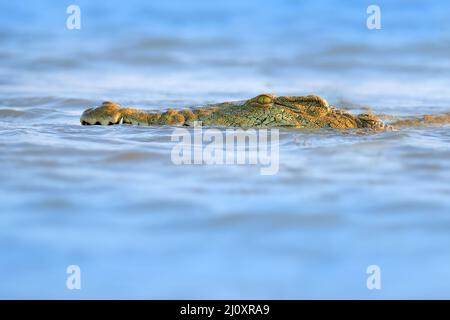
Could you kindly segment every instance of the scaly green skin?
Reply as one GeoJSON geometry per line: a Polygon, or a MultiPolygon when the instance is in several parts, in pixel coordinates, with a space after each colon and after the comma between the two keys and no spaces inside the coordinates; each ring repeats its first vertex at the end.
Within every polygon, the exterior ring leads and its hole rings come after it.
{"type": "MultiPolygon", "coordinates": [[[[379,131],[392,127],[386,125],[376,116],[372,114],[361,114],[356,116],[342,110],[330,106],[323,98],[316,96],[283,96],[277,97],[270,94],[263,94],[245,101],[220,103],[190,110],[176,110],[170,109],[162,113],[152,113],[130,108],[123,108],[119,105],[112,102],[104,102],[101,107],[86,109],[79,120],[84,125],[110,125],[123,123],[128,124],[150,126],[162,125],[181,126],[193,126],[196,121],[205,126],[218,126],[252,128],[280,128],[284,127],[313,129],[320,128],[332,128],[341,129],[364,128],[379,131]]],[[[445,114],[442,118],[429,116],[438,121],[443,120],[448,123],[450,116],[445,114]]],[[[409,125],[404,120],[400,120],[398,125],[409,125]]],[[[415,124],[419,126],[421,120],[417,119],[415,124]]]]}

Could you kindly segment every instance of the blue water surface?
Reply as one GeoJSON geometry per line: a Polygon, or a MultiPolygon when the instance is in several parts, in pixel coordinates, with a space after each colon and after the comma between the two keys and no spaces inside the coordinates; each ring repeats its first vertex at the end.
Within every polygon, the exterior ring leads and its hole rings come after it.
{"type": "Polygon", "coordinates": [[[327,131],[315,132],[280,130],[280,166],[277,175],[262,176],[258,166],[175,165],[171,160],[173,127],[81,126],[78,121],[82,110],[108,100],[145,109],[183,108],[214,102],[247,99],[263,92],[285,95],[319,94],[333,104],[357,113],[370,109],[377,113],[406,116],[450,111],[450,3],[446,1],[376,1],[381,10],[381,30],[369,30],[366,25],[368,1],[235,1],[137,1],[70,1],[1,1],[0,7],[0,298],[226,298],[287,298],[450,298],[450,138],[448,126],[411,128],[374,134],[327,131]],[[81,30],[66,29],[67,7],[73,3],[81,8],[81,30]],[[68,265],[78,265],[81,270],[81,290],[69,290],[66,285],[68,265]],[[381,272],[381,290],[369,290],[366,285],[369,265],[379,265],[381,272]]]}

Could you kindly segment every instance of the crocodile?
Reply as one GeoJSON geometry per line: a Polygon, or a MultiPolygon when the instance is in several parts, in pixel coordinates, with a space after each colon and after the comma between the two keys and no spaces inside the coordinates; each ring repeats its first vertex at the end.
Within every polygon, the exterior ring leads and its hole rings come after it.
{"type": "Polygon", "coordinates": [[[325,99],[316,95],[300,96],[276,96],[272,94],[262,94],[247,100],[212,104],[197,108],[181,110],[169,109],[163,112],[149,112],[127,107],[123,107],[116,103],[109,101],[103,102],[101,106],[85,110],[82,114],[80,119],[81,125],[105,125],[126,124],[148,126],[168,125],[173,126],[194,126],[199,125],[250,128],[280,128],[313,129],[327,128],[340,129],[356,129],[360,128],[377,131],[389,130],[404,126],[421,126],[431,124],[439,124],[450,123],[450,113],[438,115],[427,115],[406,119],[401,119],[388,124],[382,121],[380,117],[372,113],[365,113],[354,115],[344,110],[329,105],[325,99]]]}

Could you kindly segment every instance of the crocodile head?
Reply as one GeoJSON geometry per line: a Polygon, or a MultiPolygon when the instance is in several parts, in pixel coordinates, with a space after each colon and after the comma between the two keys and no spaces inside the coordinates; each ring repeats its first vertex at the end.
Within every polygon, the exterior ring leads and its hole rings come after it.
{"type": "Polygon", "coordinates": [[[323,98],[316,96],[275,96],[271,94],[261,94],[251,99],[237,102],[224,102],[190,110],[175,110],[171,109],[162,113],[149,113],[134,109],[121,107],[117,104],[105,101],[101,107],[87,109],[82,115],[80,120],[83,125],[91,124],[108,125],[122,123],[142,125],[181,125],[190,126],[197,122],[207,126],[224,126],[248,128],[253,127],[280,127],[303,128],[337,128],[341,129],[356,128],[384,129],[384,125],[376,116],[367,114],[355,116],[347,112],[330,106],[323,98]]]}

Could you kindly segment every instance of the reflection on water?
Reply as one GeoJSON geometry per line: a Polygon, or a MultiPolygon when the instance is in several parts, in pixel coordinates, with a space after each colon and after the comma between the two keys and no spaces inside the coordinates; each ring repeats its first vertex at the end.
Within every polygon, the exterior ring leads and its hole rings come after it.
{"type": "Polygon", "coordinates": [[[404,130],[371,135],[337,132],[299,132],[287,130],[280,131],[280,165],[278,175],[262,176],[257,166],[175,166],[170,159],[172,127],[81,127],[78,121],[81,111],[106,99],[147,109],[196,106],[205,103],[248,98],[265,91],[280,94],[320,94],[355,113],[371,108],[378,113],[407,115],[444,112],[450,109],[448,37],[449,24],[443,13],[448,11],[448,5],[440,2],[426,4],[412,1],[381,4],[384,27],[378,34],[365,29],[365,4],[355,1],[343,7],[333,0],[319,5],[314,2],[196,2],[187,7],[182,1],[142,2],[134,0],[124,4],[114,1],[103,4],[82,0],[82,31],[75,32],[64,30],[65,8],[44,1],[39,5],[33,3],[1,4],[0,70],[0,297],[48,298],[409,298],[449,297],[450,189],[450,138],[448,126],[404,130]],[[82,271],[82,290],[76,293],[65,288],[67,265],[78,264],[82,271]],[[369,291],[366,287],[366,267],[375,263],[382,268],[382,291],[369,291]]]}

